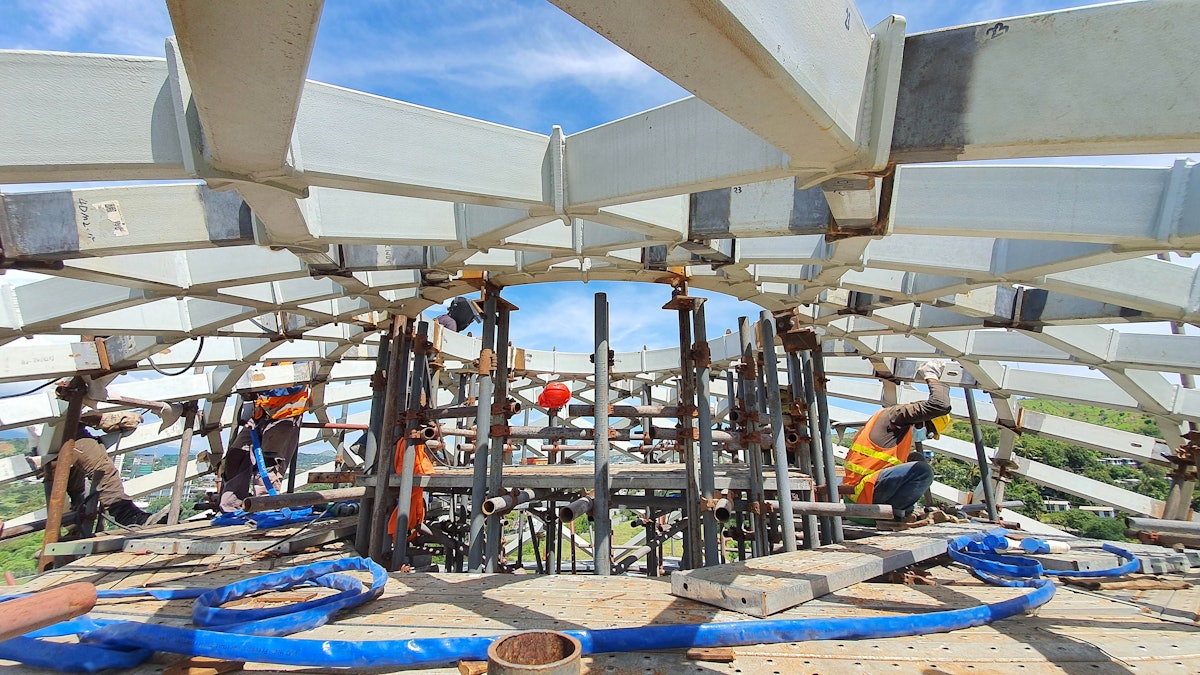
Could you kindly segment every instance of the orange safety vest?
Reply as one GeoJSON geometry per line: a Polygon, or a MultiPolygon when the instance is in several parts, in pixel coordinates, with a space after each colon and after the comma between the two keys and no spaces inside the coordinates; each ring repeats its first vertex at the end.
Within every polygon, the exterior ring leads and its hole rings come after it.
{"type": "MultiPolygon", "coordinates": [[[[417,527],[425,520],[425,505],[423,497],[423,488],[413,485],[410,502],[408,523],[410,533],[409,540],[415,537],[417,527]]],[[[435,468],[425,449],[424,445],[419,445],[414,465],[414,475],[431,475],[435,472],[435,468]]],[[[406,441],[402,438],[397,444],[395,463],[394,467],[396,474],[401,474],[403,470],[406,452],[406,441]]],[[[394,508],[391,513],[388,528],[388,534],[395,538],[398,515],[398,508],[394,508]]]]}
{"type": "Polygon", "coordinates": [[[288,394],[272,395],[270,391],[261,393],[256,399],[254,415],[256,419],[266,415],[272,419],[284,419],[303,415],[307,409],[311,392],[308,387],[303,387],[297,392],[288,394]]]}
{"type": "Polygon", "coordinates": [[[911,426],[896,446],[888,448],[876,445],[871,439],[871,433],[882,411],[874,414],[855,436],[844,464],[845,471],[844,484],[855,488],[851,500],[859,504],[871,504],[876,481],[881,470],[904,463],[913,446],[911,426]]]}

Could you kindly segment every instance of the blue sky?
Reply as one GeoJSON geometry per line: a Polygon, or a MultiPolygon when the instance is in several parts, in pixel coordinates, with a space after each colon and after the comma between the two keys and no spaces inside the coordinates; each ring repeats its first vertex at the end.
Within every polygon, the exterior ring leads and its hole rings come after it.
{"type": "MultiPolygon", "coordinates": [[[[687,93],[546,1],[489,2],[482,0],[327,0],[309,72],[312,79],[542,133],[559,124],[569,134],[681,98],[687,93]]],[[[670,297],[667,286],[593,282],[510,288],[504,294],[522,309],[514,315],[513,338],[517,345],[540,350],[591,351],[592,292],[607,291],[612,303],[613,345],[620,350],[668,346],[676,341],[677,329],[673,313],[658,309],[670,297]]],[[[0,3],[0,48],[163,56],[163,39],[173,32],[164,3],[152,0],[6,0],[0,3]]],[[[894,13],[907,17],[909,33],[1086,4],[1067,0],[859,0],[858,7],[868,27],[894,13]]],[[[735,327],[738,315],[758,316],[759,307],[718,295],[708,306],[710,336],[735,327]]],[[[1121,163],[1171,164],[1170,157],[1124,158],[1121,163]]]]}

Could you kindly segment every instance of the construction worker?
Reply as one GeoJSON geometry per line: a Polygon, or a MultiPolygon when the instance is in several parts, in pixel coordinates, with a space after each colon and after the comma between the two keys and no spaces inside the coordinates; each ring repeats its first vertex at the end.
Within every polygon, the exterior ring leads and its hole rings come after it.
{"type": "Polygon", "coordinates": [[[446,329],[456,332],[464,330],[476,321],[480,320],[480,315],[473,302],[462,297],[455,297],[451,303],[446,314],[438,317],[434,320],[446,329]]]}
{"type": "Polygon", "coordinates": [[[913,451],[914,441],[938,437],[950,421],[949,387],[940,381],[945,365],[943,361],[935,359],[922,364],[917,371],[917,377],[928,383],[929,395],[925,401],[887,407],[875,413],[855,436],[845,461],[844,489],[852,490],[848,498],[857,504],[887,504],[892,506],[895,520],[903,520],[911,514],[915,505],[932,484],[934,472],[922,455],[913,451]]]}
{"type": "Polygon", "coordinates": [[[290,387],[270,389],[258,393],[251,412],[224,458],[221,472],[222,484],[220,488],[220,510],[226,514],[242,509],[242,501],[251,494],[260,495],[268,493],[255,463],[253,447],[253,432],[257,433],[266,471],[274,490],[278,491],[282,484],[282,480],[298,449],[301,419],[309,404],[310,390],[308,386],[298,385],[290,387]]]}
{"type": "MultiPolygon", "coordinates": [[[[76,434],[74,445],[74,455],[68,476],[67,491],[71,509],[88,509],[88,499],[95,498],[100,508],[119,524],[127,527],[144,525],[150,516],[136,506],[124,490],[121,478],[105,447],[88,431],[88,427],[101,429],[107,432],[133,430],[142,420],[142,416],[135,413],[90,413],[82,416],[76,434]],[[91,489],[87,491],[87,481],[90,481],[91,489]]],[[[52,482],[57,459],[47,462],[45,482],[48,491],[52,482]]],[[[89,511],[95,514],[94,505],[89,511]]]]}

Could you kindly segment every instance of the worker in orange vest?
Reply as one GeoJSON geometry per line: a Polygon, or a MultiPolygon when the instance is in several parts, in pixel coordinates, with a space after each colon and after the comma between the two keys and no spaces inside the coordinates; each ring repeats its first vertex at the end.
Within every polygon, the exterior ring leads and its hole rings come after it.
{"type": "Polygon", "coordinates": [[[914,442],[931,437],[936,439],[950,422],[949,387],[940,381],[945,365],[943,361],[937,359],[921,364],[916,375],[927,383],[930,396],[924,401],[887,407],[875,413],[855,436],[846,458],[843,488],[853,489],[848,499],[859,504],[887,504],[892,506],[895,520],[902,520],[910,515],[915,505],[932,484],[933,470],[920,453],[913,452],[914,442]]]}
{"type": "MultiPolygon", "coordinates": [[[[302,415],[307,411],[311,394],[309,386],[304,385],[263,390],[255,398],[249,419],[243,420],[243,426],[225,455],[220,473],[222,480],[220,491],[220,511],[230,513],[241,510],[243,500],[252,494],[261,495],[268,492],[254,464],[251,429],[257,432],[265,464],[265,470],[275,490],[279,491],[284,476],[298,449],[302,415]]],[[[284,363],[268,365],[288,365],[284,363]]]]}

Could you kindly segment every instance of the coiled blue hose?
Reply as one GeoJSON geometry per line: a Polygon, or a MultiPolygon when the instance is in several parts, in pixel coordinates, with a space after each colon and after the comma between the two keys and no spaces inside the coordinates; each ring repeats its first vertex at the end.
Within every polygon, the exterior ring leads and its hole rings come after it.
{"type": "MultiPolygon", "coordinates": [[[[53,657],[42,658],[48,644],[31,638],[51,634],[39,632],[0,644],[0,657],[60,670],[82,672],[131,667],[154,651],[288,665],[335,667],[401,667],[486,659],[487,648],[498,636],[369,641],[295,639],[282,636],[323,625],[338,611],[357,606],[381,595],[388,576],[382,567],[368,560],[352,558],[303,566],[246,580],[200,593],[193,608],[193,621],[200,629],[127,622],[97,622],[90,619],[62,624],[51,628],[83,633],[83,645],[55,644],[53,657]],[[299,604],[269,609],[225,610],[220,605],[259,591],[287,589],[302,584],[314,584],[336,589],[339,593],[299,604]],[[360,580],[337,573],[354,570],[372,572],[372,586],[364,591],[360,580]]],[[[585,655],[593,653],[744,645],[817,640],[897,637],[943,632],[984,624],[1028,611],[1050,601],[1056,588],[1049,578],[1006,579],[994,574],[995,566],[1005,564],[986,558],[980,534],[951,541],[950,550],[990,583],[1034,589],[1030,593],[997,603],[914,616],[784,619],[591,630],[566,631],[580,640],[585,655]]]]}

